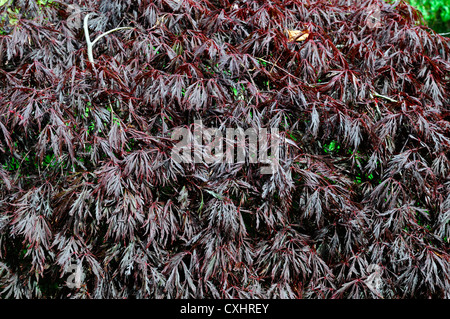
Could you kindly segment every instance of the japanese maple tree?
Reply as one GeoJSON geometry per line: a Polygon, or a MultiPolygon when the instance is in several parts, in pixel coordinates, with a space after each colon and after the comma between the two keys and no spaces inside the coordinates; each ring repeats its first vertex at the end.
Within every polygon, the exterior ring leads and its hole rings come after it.
{"type": "Polygon", "coordinates": [[[0,295],[5,298],[450,298],[450,158],[450,40],[423,26],[421,14],[404,1],[282,0],[267,1],[131,0],[77,1],[7,0],[0,8],[0,295]],[[190,129],[199,118],[207,127],[278,128],[285,144],[274,174],[261,174],[261,163],[176,163],[170,153],[176,143],[171,134],[179,127],[190,129]],[[75,264],[79,282],[74,288],[66,284],[75,264]],[[370,284],[375,268],[382,284],[370,284]],[[92,60],[88,54],[87,32],[92,42],[92,60]]]}

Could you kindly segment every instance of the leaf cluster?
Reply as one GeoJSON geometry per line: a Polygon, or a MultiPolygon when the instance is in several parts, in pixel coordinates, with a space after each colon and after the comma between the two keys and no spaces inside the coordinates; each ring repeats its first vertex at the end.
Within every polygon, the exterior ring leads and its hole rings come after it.
{"type": "Polygon", "coordinates": [[[406,2],[323,0],[246,0],[141,0],[83,0],[72,3],[82,9],[80,20],[88,11],[98,14],[88,22],[92,38],[119,26],[133,27],[104,37],[94,47],[95,64],[88,62],[84,33],[67,1],[11,0],[0,6],[0,237],[0,293],[3,298],[373,298],[450,298],[450,176],[450,81],[450,41],[420,24],[421,15],[406,2]],[[190,128],[200,118],[206,127],[279,128],[286,144],[274,175],[261,175],[262,163],[210,163],[179,164],[171,158],[172,132],[178,127],[190,128]],[[81,286],[73,291],[65,283],[73,263],[82,265],[86,277],[81,286]],[[381,269],[382,288],[375,290],[367,282],[374,264],[381,269]],[[370,28],[368,7],[379,6],[381,27],[370,28]],[[305,41],[290,41],[286,30],[310,30],[305,41]]]}

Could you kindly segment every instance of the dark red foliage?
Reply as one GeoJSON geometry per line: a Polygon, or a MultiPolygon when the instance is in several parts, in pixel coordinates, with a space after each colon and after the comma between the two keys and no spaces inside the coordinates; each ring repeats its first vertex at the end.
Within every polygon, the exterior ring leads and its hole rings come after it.
{"type": "Polygon", "coordinates": [[[10,0],[0,8],[0,290],[2,298],[188,298],[403,298],[450,297],[450,157],[450,41],[420,24],[420,14],[404,2],[324,0],[252,1],[147,0],[77,1],[75,6],[57,1],[10,0]],[[172,132],[179,127],[191,128],[197,118],[210,127],[278,127],[289,145],[274,175],[260,175],[261,163],[178,164],[171,158],[172,132]],[[94,47],[94,64],[89,63],[81,19],[89,12],[95,13],[88,22],[92,38],[119,26],[133,27],[104,36],[94,47]],[[73,263],[80,264],[86,275],[78,289],[65,286],[73,263]],[[379,6],[381,27],[368,27],[370,6],[379,6]],[[305,41],[289,41],[286,30],[309,30],[305,41]],[[382,286],[375,289],[367,283],[373,269],[380,270],[382,286]]]}

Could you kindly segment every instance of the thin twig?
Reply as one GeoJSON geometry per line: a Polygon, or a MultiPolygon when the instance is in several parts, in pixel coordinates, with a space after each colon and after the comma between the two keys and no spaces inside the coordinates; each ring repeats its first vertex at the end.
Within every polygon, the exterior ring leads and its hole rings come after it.
{"type": "Polygon", "coordinates": [[[261,58],[256,58],[261,61],[272,65],[273,66],[278,68],[279,69],[292,77],[296,78],[296,79],[300,80],[299,78],[289,72],[285,69],[279,66],[275,63],[269,61],[261,58]]]}
{"type": "Polygon", "coordinates": [[[246,69],[246,71],[249,77],[252,84],[256,89],[259,93],[259,90],[254,81],[248,69],[246,69]]]}
{"type": "Polygon", "coordinates": [[[92,43],[93,46],[96,42],[97,42],[103,37],[113,32],[126,29],[135,29],[132,27],[118,27],[120,28],[116,28],[106,32],[97,37],[92,43]]]}
{"type": "Polygon", "coordinates": [[[382,95],[374,91],[372,93],[373,97],[374,96],[385,99],[391,102],[397,103],[398,101],[389,97],[382,95]]]}

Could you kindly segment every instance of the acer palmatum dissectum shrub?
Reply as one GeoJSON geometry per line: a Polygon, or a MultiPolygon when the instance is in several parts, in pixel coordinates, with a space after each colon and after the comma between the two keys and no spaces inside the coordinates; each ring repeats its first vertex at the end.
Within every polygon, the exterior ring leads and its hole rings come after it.
{"type": "Polygon", "coordinates": [[[1,8],[0,65],[0,285],[2,298],[131,298],[258,298],[395,298],[450,297],[449,225],[450,215],[449,41],[422,25],[417,11],[402,1],[391,4],[381,1],[207,1],[185,0],[136,1],[82,1],[76,2],[9,0],[1,8]],[[273,174],[261,174],[262,163],[205,163],[179,164],[170,157],[176,141],[170,137],[176,128],[191,128],[196,119],[211,128],[278,128],[287,146],[273,174]],[[105,35],[92,46],[92,65],[88,59],[84,17],[90,12],[87,22],[90,40],[118,27],[130,27],[105,35]]]}

